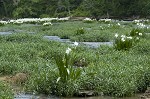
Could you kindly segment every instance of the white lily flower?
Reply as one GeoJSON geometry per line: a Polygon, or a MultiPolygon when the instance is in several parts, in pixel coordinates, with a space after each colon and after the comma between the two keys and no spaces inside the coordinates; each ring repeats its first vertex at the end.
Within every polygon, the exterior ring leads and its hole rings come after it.
{"type": "Polygon", "coordinates": [[[121,42],[122,40],[124,43],[125,39],[126,38],[121,38],[121,42]]]}
{"type": "Polygon", "coordinates": [[[66,51],[66,54],[69,54],[71,51],[72,50],[68,47],[66,51]]]}
{"type": "Polygon", "coordinates": [[[120,23],[117,23],[118,26],[120,26],[120,23]]]}
{"type": "Polygon", "coordinates": [[[130,37],[127,37],[127,39],[132,39],[131,35],[130,37]]]}
{"type": "Polygon", "coordinates": [[[116,39],[118,36],[118,34],[115,34],[116,39]]]}
{"type": "Polygon", "coordinates": [[[58,83],[60,81],[61,77],[58,77],[56,83],[58,83]]]}
{"type": "Polygon", "coordinates": [[[79,43],[75,41],[74,44],[76,46],[80,45],[79,44],[79,43]]]}
{"type": "Polygon", "coordinates": [[[139,33],[139,36],[142,36],[142,33],[139,33]]]}
{"type": "Polygon", "coordinates": [[[70,74],[70,70],[68,68],[66,69],[68,74],[70,74]]]}
{"type": "Polygon", "coordinates": [[[125,38],[126,36],[125,35],[121,35],[121,38],[125,38]]]}

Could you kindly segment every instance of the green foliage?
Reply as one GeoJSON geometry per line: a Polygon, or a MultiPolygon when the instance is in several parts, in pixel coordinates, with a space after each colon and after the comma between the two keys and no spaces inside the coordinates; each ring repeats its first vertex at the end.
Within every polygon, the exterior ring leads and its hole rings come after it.
{"type": "Polygon", "coordinates": [[[86,33],[82,35],[78,35],[70,38],[72,41],[76,41],[85,42],[108,42],[109,40],[109,35],[102,33],[95,32],[97,33],[94,32],[92,33],[86,33]]]}
{"type": "Polygon", "coordinates": [[[27,82],[25,87],[27,91],[33,91],[37,93],[50,94],[53,92],[52,88],[56,81],[55,72],[56,71],[52,70],[52,66],[49,65],[45,66],[41,65],[43,66],[37,67],[35,68],[33,73],[31,77],[30,77],[28,82],[27,82]]]}
{"type": "Polygon", "coordinates": [[[14,96],[12,91],[10,87],[11,86],[9,86],[3,82],[0,81],[0,98],[3,99],[14,99],[14,96]]]}
{"type": "Polygon", "coordinates": [[[127,37],[124,35],[118,36],[118,34],[116,34],[116,39],[115,37],[114,45],[115,49],[120,50],[129,50],[129,47],[130,49],[133,45],[133,38],[131,37],[127,37]]]}
{"type": "Polygon", "coordinates": [[[58,97],[59,96],[66,96],[64,97],[68,96],[66,97],[73,96],[79,92],[80,86],[79,82],[75,81],[71,82],[73,81],[66,81],[68,82],[63,83],[65,82],[59,82],[55,84],[55,89],[54,87],[55,93],[58,97]]]}
{"type": "Polygon", "coordinates": [[[55,59],[56,63],[59,73],[57,80],[57,82],[62,81],[60,82],[67,83],[69,81],[74,81],[80,77],[81,73],[81,72],[80,68],[74,68],[72,62],[70,61],[72,61],[69,52],[70,54],[71,49],[68,48],[66,51],[65,55],[62,59],[62,57],[56,57],[55,59]]]}
{"type": "Polygon", "coordinates": [[[41,40],[40,36],[36,35],[32,35],[25,33],[17,33],[12,35],[6,36],[0,36],[0,40],[4,41],[5,42],[32,42],[30,41],[34,42],[37,42],[41,40]]]}
{"type": "Polygon", "coordinates": [[[0,26],[4,26],[4,24],[0,22],[0,26]]]}
{"type": "MultiPolygon", "coordinates": [[[[132,29],[129,35],[133,37],[136,36],[140,36],[139,33],[141,33],[141,30],[137,28],[133,28],[135,29],[132,29]]],[[[141,36],[142,36],[142,35],[141,34],[141,36]]]]}
{"type": "MultiPolygon", "coordinates": [[[[2,60],[0,64],[0,75],[12,74],[13,72],[17,70],[17,66],[13,65],[16,63],[10,63],[12,62],[2,60]]],[[[15,57],[11,57],[12,61],[14,58],[15,57]]],[[[10,57],[9,56],[9,58],[10,58],[10,57]]]]}
{"type": "Polygon", "coordinates": [[[76,35],[81,35],[86,33],[85,29],[82,27],[83,28],[79,28],[76,32],[76,35]]]}
{"type": "Polygon", "coordinates": [[[141,55],[134,55],[134,51],[133,50],[132,54],[127,52],[117,51],[110,49],[107,50],[105,50],[106,52],[110,51],[110,53],[106,53],[99,55],[99,60],[102,60],[100,61],[95,62],[97,63],[92,64],[88,67],[85,70],[85,72],[88,76],[83,75],[82,80],[83,86],[82,84],[83,89],[93,89],[97,92],[103,92],[104,94],[116,96],[121,96],[132,95],[136,92],[137,92],[141,91],[142,87],[145,91],[145,89],[148,85],[147,82],[147,78],[148,74],[146,73],[147,76],[145,78],[144,76],[146,71],[149,70],[148,64],[146,63],[147,64],[142,63],[148,61],[148,57],[144,55],[144,56],[141,57],[141,55]],[[132,74],[132,79],[131,77],[132,74]],[[136,62],[136,66],[135,64],[136,62]]]}

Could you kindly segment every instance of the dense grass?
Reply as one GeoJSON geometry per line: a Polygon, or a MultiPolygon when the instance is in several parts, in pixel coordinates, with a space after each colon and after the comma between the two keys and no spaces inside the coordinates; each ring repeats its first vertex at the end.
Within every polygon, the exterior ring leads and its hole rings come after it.
{"type": "Polygon", "coordinates": [[[69,38],[73,41],[103,41],[101,42],[109,41],[113,41],[115,33],[122,34],[128,34],[135,25],[131,23],[126,23],[120,22],[121,25],[117,25],[118,22],[108,23],[92,22],[94,23],[86,23],[79,21],[71,22],[55,23],[51,26],[34,26],[25,24],[21,25],[8,25],[0,27],[0,31],[13,31],[13,35],[0,36],[0,75],[9,74],[14,74],[18,72],[24,72],[30,74],[29,79],[26,83],[25,87],[27,91],[33,91],[39,93],[52,94],[62,96],[69,96],[78,95],[80,90],[94,90],[99,95],[102,91],[105,95],[122,96],[129,96],[135,93],[139,92],[143,92],[150,84],[150,66],[150,37],[147,33],[146,36],[141,38],[134,46],[127,51],[122,50],[118,51],[113,47],[106,46],[102,46],[97,49],[88,48],[88,47],[79,45],[73,52],[71,58],[75,66],[81,66],[82,72],[81,76],[77,79],[75,81],[61,82],[56,83],[58,76],[58,70],[54,59],[58,57],[62,57],[65,53],[66,47],[72,47],[71,45],[43,39],[43,35],[56,35],[62,38],[69,38]],[[85,33],[77,33],[77,29],[84,27],[85,33]],[[22,31],[15,31],[20,30],[22,31]],[[29,33],[34,32],[36,33],[29,33]]]}
{"type": "Polygon", "coordinates": [[[8,87],[8,84],[5,84],[5,83],[0,81],[0,98],[3,99],[14,99],[13,93],[9,85],[8,87]]]}

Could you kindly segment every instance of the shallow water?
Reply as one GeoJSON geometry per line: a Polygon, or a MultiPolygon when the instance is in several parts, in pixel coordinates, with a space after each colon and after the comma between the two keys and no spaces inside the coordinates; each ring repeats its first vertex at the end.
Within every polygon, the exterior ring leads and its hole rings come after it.
{"type": "Polygon", "coordinates": [[[101,46],[102,45],[113,46],[113,42],[80,42],[80,43],[85,45],[91,48],[97,48],[101,46]]]}
{"type": "Polygon", "coordinates": [[[140,99],[140,94],[136,95],[132,97],[119,98],[106,96],[102,96],[90,97],[78,97],[66,98],[62,98],[51,96],[39,95],[35,95],[20,93],[22,94],[18,94],[14,96],[16,97],[13,99],[140,99]]]}
{"type": "Polygon", "coordinates": [[[20,93],[21,94],[16,94],[14,97],[14,99],[60,99],[60,98],[52,96],[47,96],[40,94],[42,95],[34,95],[30,94],[20,93]]]}
{"type": "Polygon", "coordinates": [[[9,35],[13,33],[10,32],[0,32],[0,35],[9,35]]]}
{"type": "MultiPolygon", "coordinates": [[[[113,42],[79,42],[79,44],[82,44],[87,46],[88,47],[93,48],[97,48],[101,46],[102,45],[113,46],[113,42]]],[[[60,37],[56,36],[44,36],[44,38],[48,39],[48,40],[61,42],[68,43],[72,43],[72,44],[74,43],[69,40],[71,39],[61,39],[60,37]]]]}
{"type": "Polygon", "coordinates": [[[61,39],[60,37],[56,36],[44,36],[44,38],[45,38],[52,41],[64,42],[68,43],[66,42],[70,43],[72,42],[68,39],[61,39]]]}

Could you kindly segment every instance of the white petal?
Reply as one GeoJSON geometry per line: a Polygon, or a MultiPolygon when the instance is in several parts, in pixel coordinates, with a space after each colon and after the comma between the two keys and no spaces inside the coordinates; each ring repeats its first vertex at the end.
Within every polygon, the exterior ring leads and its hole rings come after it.
{"type": "Polygon", "coordinates": [[[72,50],[68,47],[66,51],[66,54],[69,54],[71,51],[72,50]]]}
{"type": "Polygon", "coordinates": [[[118,34],[115,34],[116,39],[118,36],[118,34]]]}
{"type": "Polygon", "coordinates": [[[125,39],[126,38],[121,38],[121,42],[122,40],[124,43],[125,39]]]}
{"type": "Polygon", "coordinates": [[[58,83],[58,82],[61,78],[62,77],[58,77],[56,83],[58,83]]]}
{"type": "Polygon", "coordinates": [[[69,76],[70,72],[70,71],[67,67],[67,72],[69,76]]]}

